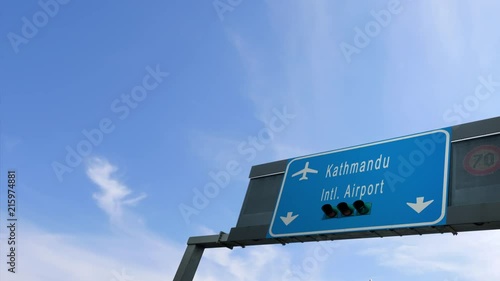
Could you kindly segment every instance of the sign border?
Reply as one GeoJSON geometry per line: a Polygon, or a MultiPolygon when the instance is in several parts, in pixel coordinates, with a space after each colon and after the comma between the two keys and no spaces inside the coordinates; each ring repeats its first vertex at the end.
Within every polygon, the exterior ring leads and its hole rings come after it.
{"type": "Polygon", "coordinates": [[[325,152],[294,158],[287,164],[281,188],[268,232],[268,234],[271,238],[280,237],[302,236],[307,235],[314,235],[330,233],[337,233],[359,231],[401,228],[435,225],[443,220],[446,214],[447,202],[447,197],[449,181],[449,174],[450,156],[451,138],[449,130],[453,128],[444,128],[442,129],[434,130],[417,134],[400,137],[351,147],[325,152]],[[446,137],[443,189],[443,196],[441,214],[437,220],[430,222],[425,222],[377,226],[364,227],[330,230],[325,230],[279,234],[273,234],[272,231],[273,226],[276,219],[277,212],[288,173],[289,167],[294,161],[330,154],[357,149],[387,143],[433,134],[435,133],[444,133],[446,137]]]}

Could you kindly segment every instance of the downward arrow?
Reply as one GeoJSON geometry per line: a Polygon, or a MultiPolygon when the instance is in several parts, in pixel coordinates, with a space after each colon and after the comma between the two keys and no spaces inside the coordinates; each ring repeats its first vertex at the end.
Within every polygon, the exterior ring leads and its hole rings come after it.
{"type": "Polygon", "coordinates": [[[296,219],[299,215],[297,214],[293,216],[292,217],[293,212],[288,212],[286,217],[282,216],[280,217],[282,221],[283,221],[286,226],[288,226],[292,221],[296,219]]]}
{"type": "Polygon", "coordinates": [[[416,199],[416,203],[409,203],[408,201],[407,205],[412,208],[412,209],[418,213],[420,213],[432,203],[433,203],[434,200],[431,200],[424,202],[424,197],[417,197],[416,199]]]}

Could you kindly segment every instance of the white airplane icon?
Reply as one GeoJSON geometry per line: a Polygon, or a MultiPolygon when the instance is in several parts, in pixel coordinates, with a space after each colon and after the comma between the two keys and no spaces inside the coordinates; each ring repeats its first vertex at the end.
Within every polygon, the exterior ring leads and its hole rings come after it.
{"type": "Polygon", "coordinates": [[[313,169],[309,168],[309,162],[306,162],[304,169],[301,170],[292,175],[292,177],[295,177],[302,174],[302,177],[298,180],[302,181],[303,180],[308,180],[307,175],[307,173],[314,173],[314,174],[318,173],[318,171],[313,169]]]}

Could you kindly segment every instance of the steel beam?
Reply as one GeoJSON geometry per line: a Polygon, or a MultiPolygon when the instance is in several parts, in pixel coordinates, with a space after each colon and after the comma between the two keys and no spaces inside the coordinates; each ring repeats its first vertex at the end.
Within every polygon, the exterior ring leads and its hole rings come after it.
{"type": "Polygon", "coordinates": [[[188,245],[186,249],[173,281],[192,281],[195,275],[198,266],[202,257],[205,248],[199,245],[188,245]]]}

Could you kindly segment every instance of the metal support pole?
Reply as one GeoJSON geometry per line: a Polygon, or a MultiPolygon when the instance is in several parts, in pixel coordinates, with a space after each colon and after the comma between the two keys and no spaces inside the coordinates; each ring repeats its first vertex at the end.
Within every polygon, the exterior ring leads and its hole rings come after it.
{"type": "Polygon", "coordinates": [[[173,281],[192,281],[195,275],[198,266],[203,254],[205,247],[198,245],[188,245],[186,249],[173,281]]]}

